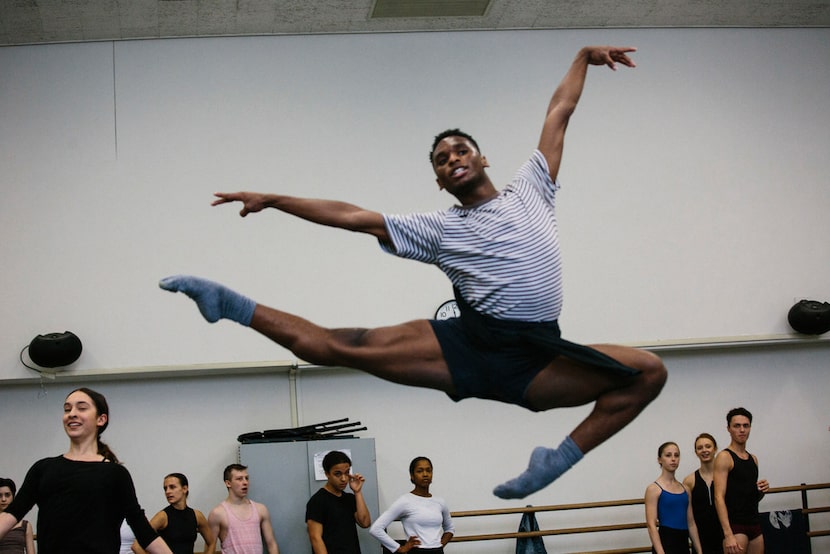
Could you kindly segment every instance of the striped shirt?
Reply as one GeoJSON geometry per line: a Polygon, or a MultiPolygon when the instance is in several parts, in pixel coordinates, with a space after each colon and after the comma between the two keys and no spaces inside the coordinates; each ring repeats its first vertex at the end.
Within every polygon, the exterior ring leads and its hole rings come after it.
{"type": "Polygon", "coordinates": [[[479,312],[500,319],[527,321],[553,321],[558,319],[563,299],[561,263],[555,207],[555,194],[560,186],[558,181],[552,182],[544,156],[537,149],[528,161],[520,168],[512,181],[494,198],[483,204],[471,207],[454,206],[446,210],[429,213],[401,215],[383,215],[391,243],[380,243],[384,250],[397,256],[436,265],[446,274],[465,300],[479,312]]]}

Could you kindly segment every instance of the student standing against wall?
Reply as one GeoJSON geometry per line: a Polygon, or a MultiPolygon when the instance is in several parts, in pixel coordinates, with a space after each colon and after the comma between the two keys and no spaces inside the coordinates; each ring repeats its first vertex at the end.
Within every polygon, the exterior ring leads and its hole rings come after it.
{"type": "Polygon", "coordinates": [[[397,499],[394,503],[371,524],[370,532],[384,547],[387,552],[402,553],[411,552],[435,554],[443,554],[444,548],[454,535],[455,531],[447,504],[443,498],[433,496],[430,491],[433,474],[433,467],[430,459],[422,456],[412,459],[409,468],[410,480],[414,486],[413,490],[397,499]],[[391,538],[386,529],[395,520],[400,520],[407,538],[402,544],[391,538]]]}
{"type": "Polygon", "coordinates": [[[223,477],[228,493],[228,497],[211,511],[208,520],[212,535],[220,541],[222,554],[263,554],[263,541],[267,548],[268,554],[278,554],[279,550],[274,534],[269,512],[265,505],[253,501],[247,498],[250,478],[246,466],[239,464],[231,464],[224,469],[223,477]]]}
{"type": "Polygon", "coordinates": [[[723,536],[715,507],[713,477],[715,456],[717,452],[717,444],[715,438],[707,433],[701,433],[694,441],[695,453],[700,462],[700,468],[685,478],[683,483],[690,492],[693,514],[701,544],[702,554],[723,554],[723,536]]]}
{"type": "Polygon", "coordinates": [[[676,479],[675,474],[680,462],[680,453],[678,445],[673,442],[665,442],[658,449],[658,463],[661,468],[661,474],[653,483],[649,484],[645,492],[645,511],[647,528],[652,545],[652,552],[656,554],[689,554],[689,542],[690,538],[697,554],[701,552],[699,539],[692,511],[689,493],[685,486],[676,479]]]}
{"type": "Polygon", "coordinates": [[[34,506],[38,504],[37,541],[39,554],[111,554],[119,551],[121,522],[126,519],[140,544],[151,554],[173,554],[149,524],[137,500],[131,476],[112,451],[99,437],[109,424],[109,407],[103,395],[88,388],[79,388],[69,394],[64,401],[63,427],[70,441],[69,449],[65,454],[36,462],[29,471],[16,498],[5,512],[0,513],[0,539],[34,506]]]}
{"type": "MultiPolygon", "coordinates": [[[[207,520],[203,513],[188,506],[189,485],[187,477],[181,473],[172,473],[165,476],[163,483],[163,489],[169,505],[154,515],[150,522],[153,527],[165,541],[175,554],[193,554],[197,533],[202,535],[205,545],[203,552],[207,554],[213,554],[215,550],[215,536],[211,530],[207,520]]],[[[136,552],[143,552],[135,547],[136,552]]]]}
{"type": "Polygon", "coordinates": [[[714,482],[715,504],[724,537],[723,548],[725,554],[763,554],[764,544],[758,509],[758,503],[770,487],[766,479],[759,479],[758,461],[756,456],[749,453],[746,446],[751,431],[752,415],[746,408],[739,407],[729,411],[726,417],[728,430],[731,440],[729,446],[717,455],[714,465],[714,482]]]}
{"type": "Polygon", "coordinates": [[[330,451],[324,457],[322,463],[327,480],[326,484],[313,495],[307,503],[305,516],[309,538],[312,548],[313,554],[361,554],[360,546],[355,524],[363,528],[369,527],[371,521],[369,512],[361,490],[366,479],[359,474],[351,474],[351,460],[345,453],[338,451],[330,451]],[[345,492],[348,485],[352,493],[345,492]]]}
{"type": "MultiPolygon", "coordinates": [[[[0,554],[18,554],[22,553],[27,554],[35,554],[32,526],[27,520],[20,520],[0,541],[0,554]]],[[[13,500],[16,492],[16,485],[13,480],[6,478],[0,478],[0,513],[5,511],[13,500]]]]}

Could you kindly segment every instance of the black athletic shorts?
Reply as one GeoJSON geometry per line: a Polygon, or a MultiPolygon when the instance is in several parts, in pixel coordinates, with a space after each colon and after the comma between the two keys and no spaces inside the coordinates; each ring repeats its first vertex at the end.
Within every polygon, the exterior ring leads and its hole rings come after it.
{"type": "Polygon", "coordinates": [[[461,313],[459,318],[430,322],[450,371],[456,393],[449,396],[455,401],[471,397],[496,400],[533,409],[526,403],[526,390],[533,378],[556,357],[561,355],[580,363],[601,368],[622,376],[635,376],[639,372],[594,349],[561,339],[561,333],[557,322],[527,322],[498,319],[478,313],[456,294],[461,313]]]}

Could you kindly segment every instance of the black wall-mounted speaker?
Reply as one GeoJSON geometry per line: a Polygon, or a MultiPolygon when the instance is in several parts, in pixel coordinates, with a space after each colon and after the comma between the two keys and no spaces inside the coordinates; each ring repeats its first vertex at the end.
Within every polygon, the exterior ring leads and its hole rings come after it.
{"type": "Polygon", "coordinates": [[[800,333],[814,335],[819,335],[830,331],[830,303],[811,300],[801,300],[792,307],[788,313],[788,320],[791,327],[796,331],[800,333]]]}
{"type": "Polygon", "coordinates": [[[82,344],[79,338],[72,332],[66,331],[62,333],[51,333],[37,336],[29,343],[29,356],[33,362],[42,367],[52,368],[70,365],[80,357],[82,350],[82,344]]]}

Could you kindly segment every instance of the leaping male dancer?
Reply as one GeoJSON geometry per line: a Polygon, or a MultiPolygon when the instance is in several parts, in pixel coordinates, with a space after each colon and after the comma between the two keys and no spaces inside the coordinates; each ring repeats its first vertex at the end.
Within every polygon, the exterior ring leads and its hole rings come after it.
{"type": "Polygon", "coordinates": [[[566,127],[580,97],[589,65],[636,66],[627,54],[636,50],[629,47],[586,47],[581,49],[550,101],[537,149],[502,191],[497,190],[484,170],[489,165],[472,136],[453,128],[436,136],[430,156],[438,185],[455,197],[460,204],[440,212],[399,216],[377,213],[343,202],[247,192],[218,193],[213,205],[241,201],[241,217],[270,207],[319,224],[373,235],[386,252],[438,266],[452,280],[462,316],[444,321],[419,320],[373,329],[326,329],[300,317],[259,304],[219,284],[192,276],[165,277],[159,286],[191,296],[208,322],[226,318],[250,327],[312,364],[355,368],[396,383],[438,389],[455,400],[476,397],[512,403],[536,411],[595,403],[592,412],[556,448],[538,447],[533,450],[527,470],[493,490],[501,498],[522,498],[547,486],[592,450],[628,424],[658,395],[666,380],[666,369],[658,357],[646,351],[615,345],[580,346],[561,339],[557,323],[562,301],[561,265],[554,205],[566,127]]]}

